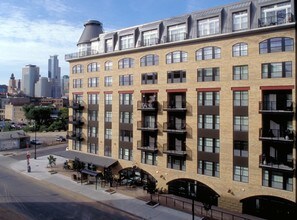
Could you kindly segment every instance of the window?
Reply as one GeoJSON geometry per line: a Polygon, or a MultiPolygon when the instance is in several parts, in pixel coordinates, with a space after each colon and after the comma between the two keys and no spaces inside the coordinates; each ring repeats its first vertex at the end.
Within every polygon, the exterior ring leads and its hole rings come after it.
{"type": "Polygon", "coordinates": [[[268,26],[272,25],[281,24],[287,23],[292,21],[291,8],[291,4],[290,2],[286,2],[284,3],[280,3],[263,7],[261,9],[261,13],[260,26],[268,26]]]}
{"type": "Polygon", "coordinates": [[[94,143],[90,143],[89,142],[87,151],[88,153],[97,154],[98,150],[98,145],[94,143]]]}
{"type": "Polygon", "coordinates": [[[181,51],[176,51],[174,52],[168,53],[166,56],[166,62],[167,64],[174,63],[187,62],[187,56],[188,56],[187,52],[181,51]]]}
{"type": "Polygon", "coordinates": [[[133,113],[131,112],[120,112],[120,123],[134,124],[133,123],[133,113]]]}
{"type": "Polygon", "coordinates": [[[99,71],[99,64],[95,62],[88,64],[87,67],[87,72],[94,72],[99,71]]]}
{"type": "Polygon", "coordinates": [[[142,74],[142,82],[140,82],[144,85],[145,84],[157,84],[158,82],[157,77],[158,79],[158,74],[156,73],[146,73],[142,74]]]}
{"type": "Polygon", "coordinates": [[[73,88],[82,88],[83,84],[82,83],[83,79],[73,79],[73,88]]]}
{"type": "Polygon", "coordinates": [[[198,95],[198,105],[201,106],[219,106],[220,98],[220,93],[218,92],[199,92],[198,95]]]}
{"type": "Polygon", "coordinates": [[[234,152],[233,150],[234,156],[243,157],[248,157],[248,142],[246,141],[234,141],[234,152]]]}
{"type": "Polygon", "coordinates": [[[185,171],[186,170],[186,166],[185,159],[182,157],[175,156],[171,155],[168,155],[167,158],[167,168],[178,170],[179,170],[185,171]]]}
{"type": "Polygon", "coordinates": [[[73,74],[78,73],[83,73],[83,65],[79,64],[78,64],[74,66],[73,65],[72,72],[73,74]]]}
{"type": "Polygon", "coordinates": [[[248,167],[236,166],[234,166],[234,171],[233,180],[236,181],[243,182],[247,183],[248,181],[249,171],[248,167]]]}
{"type": "Polygon", "coordinates": [[[244,65],[240,66],[234,66],[233,69],[233,80],[247,80],[248,78],[248,67],[247,65],[244,65]]]}
{"type": "Polygon", "coordinates": [[[219,21],[219,17],[213,17],[215,18],[211,18],[200,20],[198,22],[198,37],[210,35],[219,34],[220,32],[219,27],[220,29],[219,21]]]}
{"type": "Polygon", "coordinates": [[[119,159],[127,160],[131,161],[133,159],[132,150],[133,149],[131,149],[120,147],[119,150],[119,159]]]}
{"type": "Polygon", "coordinates": [[[181,71],[182,70],[178,71],[172,71],[167,73],[167,83],[182,83],[186,82],[186,71],[181,71]]]}
{"type": "Polygon", "coordinates": [[[112,151],[112,150],[111,146],[105,145],[104,148],[104,156],[111,157],[112,151]]]}
{"type": "Polygon", "coordinates": [[[248,91],[234,91],[233,94],[233,105],[236,106],[248,106],[248,91]]]}
{"type": "Polygon", "coordinates": [[[73,141],[72,149],[74,150],[81,151],[82,144],[81,141],[73,141]]]}
{"type": "Polygon", "coordinates": [[[197,73],[198,77],[197,80],[198,82],[215,81],[219,81],[220,79],[220,69],[217,67],[213,68],[206,68],[198,69],[198,75],[197,73]]]}
{"type": "Polygon", "coordinates": [[[260,54],[266,53],[270,53],[288,51],[293,51],[294,49],[294,42],[292,38],[283,37],[279,37],[277,38],[272,38],[262,41],[259,45],[260,54]]]}
{"type": "Polygon", "coordinates": [[[176,25],[168,27],[168,41],[171,42],[175,41],[179,41],[187,39],[187,37],[186,24],[184,23],[182,24],[176,25]]]}
{"type": "Polygon", "coordinates": [[[202,160],[198,160],[198,174],[206,175],[208,176],[219,177],[220,173],[219,168],[219,163],[207,161],[202,160]]]}
{"type": "Polygon", "coordinates": [[[121,69],[130,68],[134,67],[134,59],[130,58],[124,58],[120,60],[119,60],[118,64],[118,68],[121,69]]]}
{"type": "Polygon", "coordinates": [[[198,142],[198,151],[213,153],[219,153],[220,151],[220,140],[216,138],[199,137],[198,142]]]}
{"type": "Polygon", "coordinates": [[[112,129],[105,129],[105,139],[107,139],[111,140],[112,138],[112,129]]]}
{"type": "Polygon", "coordinates": [[[132,74],[129,74],[125,75],[120,75],[119,78],[119,85],[122,86],[133,85],[133,76],[132,74]]]}
{"type": "Polygon", "coordinates": [[[110,111],[106,111],[105,114],[105,122],[112,122],[112,112],[110,111]]]}
{"type": "Polygon", "coordinates": [[[248,116],[234,116],[234,131],[244,131],[244,132],[248,131],[248,116]]]}
{"type": "Polygon", "coordinates": [[[243,11],[239,12],[233,13],[233,31],[236,31],[248,29],[248,15],[247,11],[243,11]]]}
{"type": "Polygon", "coordinates": [[[209,46],[211,47],[205,47],[200,49],[196,51],[196,60],[202,60],[217,59],[221,58],[221,49],[219,47],[215,47],[209,46]]]}
{"type": "Polygon", "coordinates": [[[200,114],[202,115],[198,115],[198,128],[201,129],[219,129],[220,123],[220,116],[218,115],[204,115],[200,114]]]}
{"type": "Polygon", "coordinates": [[[113,63],[111,62],[113,61],[109,61],[105,62],[105,71],[113,70],[112,69],[113,63]]]}
{"type": "Polygon", "coordinates": [[[97,77],[91,77],[93,78],[88,78],[88,87],[98,87],[99,82],[99,78],[97,77]]]}
{"type": "Polygon", "coordinates": [[[270,63],[262,64],[262,77],[263,79],[268,78],[287,78],[292,77],[292,62],[280,62],[278,63],[270,63]]]}
{"type": "Polygon", "coordinates": [[[292,191],[293,191],[293,180],[292,175],[286,175],[286,174],[273,171],[263,170],[262,179],[262,185],[265,186],[283,190],[292,191]]]}
{"type": "Polygon", "coordinates": [[[98,104],[99,100],[99,94],[95,93],[89,93],[88,96],[88,104],[98,104]]]}
{"type": "Polygon", "coordinates": [[[120,96],[120,105],[133,105],[133,94],[127,93],[121,93],[120,96]]]}
{"type": "Polygon", "coordinates": [[[119,137],[121,142],[131,142],[132,144],[133,140],[133,131],[127,130],[120,130],[120,137],[119,137]]]}
{"type": "Polygon", "coordinates": [[[112,52],[113,50],[113,44],[112,39],[107,39],[105,42],[105,51],[108,52],[112,52]]]}
{"type": "Polygon", "coordinates": [[[89,126],[88,129],[88,137],[97,137],[98,133],[98,131],[97,127],[91,126],[89,126]]]}
{"type": "Polygon", "coordinates": [[[88,110],[88,121],[97,121],[98,115],[98,111],[94,110],[88,110]]]}
{"type": "Polygon", "coordinates": [[[248,44],[246,43],[238,43],[234,45],[233,44],[232,51],[233,57],[243,56],[247,56],[248,54],[248,44]]]}
{"type": "Polygon", "coordinates": [[[105,105],[112,105],[112,94],[105,94],[105,105]]]}
{"type": "Polygon", "coordinates": [[[153,165],[157,165],[157,154],[152,152],[142,151],[141,154],[141,163],[146,164],[153,165]]]}
{"type": "Polygon", "coordinates": [[[146,31],[142,33],[142,46],[147,46],[154,45],[158,43],[158,31],[156,30],[149,30],[151,31],[146,31]]]}
{"type": "Polygon", "coordinates": [[[140,65],[143,66],[151,66],[158,65],[159,63],[159,56],[154,54],[150,54],[148,55],[147,55],[141,58],[140,61],[140,65]]]}
{"type": "Polygon", "coordinates": [[[105,87],[109,87],[112,86],[112,76],[105,76],[104,81],[104,83],[105,87]]]}
{"type": "Polygon", "coordinates": [[[133,34],[129,35],[128,35],[120,37],[120,49],[122,50],[132,48],[134,47],[134,38],[133,34]]]}

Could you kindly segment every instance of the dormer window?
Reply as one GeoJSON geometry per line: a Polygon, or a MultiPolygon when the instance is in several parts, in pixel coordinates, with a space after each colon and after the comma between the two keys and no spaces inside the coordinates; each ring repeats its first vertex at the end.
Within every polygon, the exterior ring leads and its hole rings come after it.
{"type": "Polygon", "coordinates": [[[186,24],[184,23],[182,24],[176,25],[168,27],[168,41],[171,42],[175,41],[179,41],[187,39],[187,33],[186,24]]]}
{"type": "Polygon", "coordinates": [[[105,51],[108,52],[112,52],[113,50],[113,46],[112,39],[107,39],[105,42],[105,51]]]}
{"type": "Polygon", "coordinates": [[[132,33],[131,35],[127,35],[120,37],[120,49],[122,50],[132,48],[134,48],[134,38],[132,33]]]}
{"type": "Polygon", "coordinates": [[[219,34],[220,32],[219,27],[220,29],[219,21],[219,17],[212,17],[214,18],[209,18],[201,20],[198,21],[198,37],[210,35],[219,34]]]}
{"type": "Polygon", "coordinates": [[[158,31],[156,30],[149,30],[151,31],[146,31],[142,33],[142,46],[145,46],[154,45],[158,43],[158,31]]]}
{"type": "Polygon", "coordinates": [[[247,11],[242,11],[234,13],[233,14],[233,31],[237,31],[241,30],[248,29],[248,15],[247,11]]]}

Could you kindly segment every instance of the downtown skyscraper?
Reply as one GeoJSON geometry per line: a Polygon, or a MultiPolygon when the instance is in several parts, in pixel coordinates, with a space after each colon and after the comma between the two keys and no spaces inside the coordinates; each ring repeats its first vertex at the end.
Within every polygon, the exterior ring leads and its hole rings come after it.
{"type": "Polygon", "coordinates": [[[48,77],[52,84],[51,95],[54,98],[60,98],[61,96],[61,69],[59,66],[59,64],[58,55],[52,55],[54,56],[50,56],[50,58],[48,61],[48,77]]]}

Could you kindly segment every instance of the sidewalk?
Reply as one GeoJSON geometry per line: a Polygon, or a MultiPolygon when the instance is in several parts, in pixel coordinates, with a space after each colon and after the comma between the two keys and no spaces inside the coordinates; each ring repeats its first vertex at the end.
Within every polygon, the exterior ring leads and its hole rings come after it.
{"type": "MultiPolygon", "coordinates": [[[[165,207],[160,205],[154,208],[148,205],[146,205],[144,201],[118,193],[111,194],[107,193],[104,189],[99,188],[95,191],[94,185],[88,185],[77,183],[66,176],[58,173],[52,175],[49,171],[49,168],[47,168],[48,162],[47,156],[43,156],[45,157],[40,157],[35,160],[30,158],[31,171],[29,174],[27,171],[27,161],[25,160],[16,162],[11,164],[11,168],[16,171],[36,179],[48,182],[57,186],[68,190],[85,196],[99,202],[123,211],[130,213],[143,219],[148,219],[161,220],[166,219],[175,220],[185,219],[183,220],[192,219],[191,215],[183,212],[165,207]]],[[[66,159],[55,155],[57,159],[55,164],[63,164],[66,159]]],[[[199,217],[195,216],[195,219],[202,219],[199,217]]]]}

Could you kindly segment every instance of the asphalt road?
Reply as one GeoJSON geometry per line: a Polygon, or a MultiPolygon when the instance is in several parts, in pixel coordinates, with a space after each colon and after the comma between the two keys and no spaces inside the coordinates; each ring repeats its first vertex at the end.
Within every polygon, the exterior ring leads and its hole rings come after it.
{"type": "MultiPolygon", "coordinates": [[[[82,219],[86,220],[97,219],[139,219],[129,214],[121,211],[97,202],[88,198],[60,188],[50,184],[45,184],[45,182],[31,178],[15,172],[6,167],[8,164],[12,163],[17,159],[24,155],[20,154],[14,157],[8,156],[0,156],[0,219],[16,219],[20,220],[27,219],[33,220],[76,219],[82,219]]],[[[44,151],[39,152],[47,153],[49,149],[43,149],[44,151]]],[[[58,146],[55,151],[60,150],[58,146]]]]}

